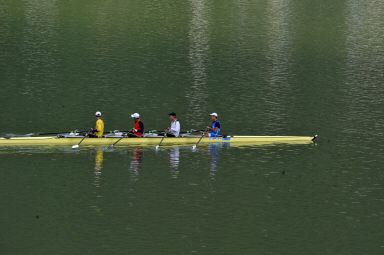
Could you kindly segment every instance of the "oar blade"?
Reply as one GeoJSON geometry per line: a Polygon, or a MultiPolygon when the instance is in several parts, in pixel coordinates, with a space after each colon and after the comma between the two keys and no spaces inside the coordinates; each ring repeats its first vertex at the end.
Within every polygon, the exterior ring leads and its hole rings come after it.
{"type": "Polygon", "coordinates": [[[73,145],[72,148],[73,149],[79,148],[79,145],[77,144],[75,145],[73,145]]]}
{"type": "Polygon", "coordinates": [[[192,147],[193,150],[197,149],[196,148],[204,137],[205,137],[206,132],[203,132],[202,136],[200,138],[196,144],[192,147]]]}
{"type": "Polygon", "coordinates": [[[165,134],[158,145],[156,145],[155,149],[158,150],[158,149],[162,143],[166,136],[165,134]]]}

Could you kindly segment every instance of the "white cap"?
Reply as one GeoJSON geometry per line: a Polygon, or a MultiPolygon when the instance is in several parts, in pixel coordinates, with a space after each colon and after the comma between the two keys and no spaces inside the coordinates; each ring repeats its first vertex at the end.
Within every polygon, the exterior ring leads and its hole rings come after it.
{"type": "Polygon", "coordinates": [[[218,117],[218,114],[216,113],[211,113],[210,116],[213,116],[218,117]]]}
{"type": "Polygon", "coordinates": [[[140,117],[139,113],[134,113],[130,116],[133,118],[139,119],[140,117]]]}
{"type": "Polygon", "coordinates": [[[99,111],[98,110],[95,114],[95,116],[101,117],[102,115],[103,114],[99,111]]]}

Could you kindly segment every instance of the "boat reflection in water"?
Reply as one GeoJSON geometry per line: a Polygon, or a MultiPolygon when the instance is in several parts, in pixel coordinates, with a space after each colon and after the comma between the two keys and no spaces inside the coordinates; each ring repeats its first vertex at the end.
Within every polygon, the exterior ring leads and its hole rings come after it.
{"type": "Polygon", "coordinates": [[[137,181],[137,178],[139,174],[139,169],[141,164],[143,160],[143,147],[139,146],[137,146],[133,148],[132,155],[132,159],[130,165],[130,173],[132,180],[137,181]]]}

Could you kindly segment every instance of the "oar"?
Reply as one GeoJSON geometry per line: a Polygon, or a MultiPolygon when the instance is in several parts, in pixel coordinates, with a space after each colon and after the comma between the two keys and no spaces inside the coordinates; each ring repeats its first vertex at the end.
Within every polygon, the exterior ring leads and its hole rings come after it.
{"type": "MultiPolygon", "coordinates": [[[[180,134],[185,134],[199,132],[203,132],[206,130],[200,130],[190,129],[192,130],[181,131],[180,134]]],[[[160,134],[165,132],[166,131],[151,130],[146,132],[147,133],[153,133],[160,134]]]]}
{"type": "Polygon", "coordinates": [[[196,146],[195,144],[192,148],[194,151],[198,145],[204,136],[205,136],[206,132],[207,131],[203,132],[203,133],[199,140],[196,144],[196,146]]]}
{"type": "Polygon", "coordinates": [[[80,145],[87,136],[89,134],[86,134],[77,145],[73,145],[72,148],[75,149],[75,148],[79,148],[80,145]]]}
{"type": "Polygon", "coordinates": [[[166,136],[166,135],[165,133],[161,140],[159,144],[155,147],[156,149],[157,150],[158,150],[163,141],[166,136]]]}
{"type": "Polygon", "coordinates": [[[65,132],[48,132],[46,133],[39,133],[35,134],[38,136],[51,135],[56,135],[64,133],[67,133],[65,132]]]}
{"type": "Polygon", "coordinates": [[[109,147],[113,147],[125,137],[123,135],[122,137],[118,139],[115,143],[114,143],[109,147]]]}
{"type": "Polygon", "coordinates": [[[78,133],[83,133],[88,131],[80,131],[74,130],[76,131],[72,131],[68,132],[69,131],[61,132],[54,132],[38,133],[34,134],[38,136],[47,135],[55,135],[69,133],[73,132],[78,133]]]}
{"type": "Polygon", "coordinates": [[[191,129],[186,131],[181,131],[180,134],[197,133],[195,132],[205,132],[205,130],[199,130],[191,129]]]}
{"type": "Polygon", "coordinates": [[[199,132],[204,132],[207,130],[199,130],[192,129],[188,130],[182,133],[186,133],[199,132]]]}

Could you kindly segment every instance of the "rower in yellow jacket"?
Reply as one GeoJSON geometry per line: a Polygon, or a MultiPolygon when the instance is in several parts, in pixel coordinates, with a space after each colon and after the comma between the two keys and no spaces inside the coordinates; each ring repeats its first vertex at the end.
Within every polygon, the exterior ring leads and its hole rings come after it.
{"type": "Polygon", "coordinates": [[[91,128],[91,134],[89,134],[89,137],[101,137],[103,136],[104,128],[104,123],[102,119],[101,120],[102,114],[100,111],[95,112],[96,122],[95,128],[91,128]]]}

